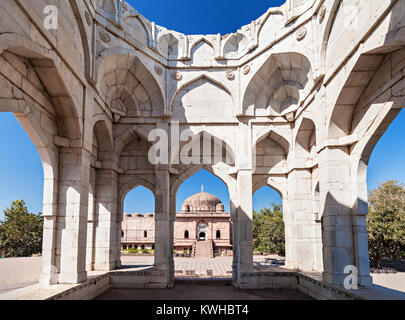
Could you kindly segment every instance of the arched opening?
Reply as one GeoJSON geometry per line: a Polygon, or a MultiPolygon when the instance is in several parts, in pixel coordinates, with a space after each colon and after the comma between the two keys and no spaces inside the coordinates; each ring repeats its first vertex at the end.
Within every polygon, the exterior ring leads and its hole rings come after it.
{"type": "Polygon", "coordinates": [[[367,223],[369,254],[370,268],[374,284],[391,289],[404,292],[405,286],[401,281],[392,281],[386,274],[382,275],[382,273],[393,272],[405,272],[405,242],[400,235],[405,226],[403,218],[403,207],[405,203],[403,199],[405,192],[405,175],[402,169],[403,165],[403,139],[405,132],[405,112],[402,110],[391,123],[373,149],[366,168],[367,172],[368,208],[367,223]]]}
{"type": "Polygon", "coordinates": [[[204,241],[208,240],[207,234],[208,232],[208,228],[207,224],[203,221],[199,223],[197,229],[198,230],[197,232],[198,234],[197,241],[204,241]]]}
{"type": "Polygon", "coordinates": [[[205,278],[211,271],[216,272],[215,276],[229,277],[232,272],[232,226],[230,212],[230,197],[227,187],[223,181],[215,175],[205,169],[200,169],[192,175],[183,181],[177,191],[176,196],[176,204],[177,212],[174,227],[174,232],[175,274],[180,276],[193,271],[205,278]],[[219,270],[214,267],[215,258],[221,257],[225,266],[225,270],[219,270]],[[187,261],[186,267],[182,261],[186,257],[187,261]],[[203,264],[198,262],[202,259],[207,262],[203,264]]]}
{"type": "Polygon", "coordinates": [[[310,62],[307,57],[299,53],[293,52],[273,54],[263,65],[251,80],[246,90],[243,100],[243,110],[244,114],[254,116],[274,116],[279,115],[284,116],[289,113],[295,111],[312,87],[313,83],[312,76],[312,67],[310,62]]]}
{"type": "Polygon", "coordinates": [[[253,199],[253,258],[255,265],[268,266],[266,265],[277,266],[284,265],[285,261],[285,227],[283,213],[283,200],[279,191],[267,185],[265,185],[254,192],[253,199]]]}
{"type": "MultiPolygon", "coordinates": [[[[374,235],[370,231],[374,225],[369,223],[377,211],[374,206],[373,192],[370,193],[369,178],[367,173],[371,155],[377,144],[384,135],[405,104],[403,92],[404,88],[403,80],[397,83],[393,80],[403,76],[404,61],[396,58],[404,54],[404,48],[390,53],[376,54],[372,52],[360,56],[356,60],[351,61],[352,69],[343,74],[346,81],[332,105],[328,126],[328,136],[329,144],[335,148],[333,157],[340,162],[328,165],[329,172],[339,168],[339,177],[335,180],[342,184],[351,185],[352,196],[347,197],[350,191],[345,193],[337,188],[330,188],[322,206],[324,209],[322,215],[322,221],[330,221],[335,215],[334,211],[329,209],[332,205],[339,208],[349,219],[353,220],[353,225],[346,229],[349,233],[355,230],[350,241],[340,233],[334,231],[330,228],[323,228],[324,254],[328,259],[324,264],[324,276],[338,282],[343,275],[341,271],[337,270],[333,262],[338,258],[341,265],[355,265],[358,271],[359,286],[372,286],[372,280],[370,273],[370,258],[375,248],[372,243],[374,235]],[[332,237],[337,237],[331,245],[325,245],[326,240],[332,237]],[[342,251],[352,250],[353,254],[341,256],[342,251]],[[360,75],[365,81],[358,81],[360,75]]],[[[384,167],[391,167],[397,156],[402,157],[390,149],[389,158],[384,163],[384,167]]],[[[344,228],[342,222],[336,221],[332,226],[337,229],[344,228]]],[[[382,210],[380,216],[385,216],[390,210],[382,210]]],[[[400,149],[401,142],[396,141],[395,149],[400,149]]],[[[377,186],[375,179],[372,189],[377,186]]],[[[385,230],[384,238],[389,234],[385,230]]],[[[385,208],[391,207],[386,203],[385,208]]],[[[323,193],[321,184],[321,196],[323,193]]]]}
{"type": "Polygon", "coordinates": [[[139,59],[131,54],[110,54],[112,55],[99,57],[97,62],[98,66],[97,75],[99,80],[97,84],[102,97],[106,103],[118,117],[132,117],[130,118],[161,116],[164,112],[163,108],[164,104],[161,88],[152,74],[139,59]]]}
{"type": "Polygon", "coordinates": [[[30,211],[38,213],[42,212],[43,200],[44,175],[42,163],[36,147],[16,118],[11,112],[0,112],[0,137],[13,137],[13,139],[0,139],[0,146],[1,153],[0,162],[0,219],[3,218],[3,210],[10,206],[11,202],[20,199],[24,200],[30,211]],[[22,181],[25,183],[17,183],[22,181]]]}
{"type": "Polygon", "coordinates": [[[153,266],[154,262],[155,240],[155,218],[154,214],[155,210],[155,198],[153,192],[147,188],[140,185],[138,185],[125,196],[123,204],[124,211],[122,225],[122,231],[124,232],[124,236],[121,240],[121,261],[123,266],[129,266],[134,267],[142,265],[153,266]],[[132,246],[132,250],[125,250],[125,245],[129,244],[130,242],[132,246]]]}
{"type": "MultiPolygon", "coordinates": [[[[45,163],[41,163],[41,159],[36,146],[30,138],[22,125],[24,120],[10,112],[0,112],[0,154],[0,225],[12,226],[13,233],[7,235],[7,239],[2,238],[4,246],[0,245],[0,258],[26,257],[41,254],[42,250],[43,228],[43,220],[39,216],[43,211],[44,173],[45,163]],[[4,214],[4,210],[8,210],[8,218],[4,214]],[[18,202],[17,205],[11,205],[14,201],[18,202]],[[21,224],[22,221],[30,222],[21,224]]],[[[24,275],[26,279],[31,274],[40,274],[41,257],[30,258],[27,267],[30,272],[24,275]]],[[[13,282],[13,287],[24,286],[24,279],[20,280],[16,278],[13,282]]],[[[35,277],[31,281],[37,281],[39,277],[35,277]]],[[[4,287],[1,287],[2,291],[4,294],[4,287]]]]}

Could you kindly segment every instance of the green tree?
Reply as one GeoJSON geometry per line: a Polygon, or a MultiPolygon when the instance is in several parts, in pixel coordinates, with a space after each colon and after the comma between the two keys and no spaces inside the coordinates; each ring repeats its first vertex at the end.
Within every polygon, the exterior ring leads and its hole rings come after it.
{"type": "Polygon", "coordinates": [[[24,201],[22,200],[12,201],[10,206],[4,212],[4,220],[0,222],[0,251],[5,251],[7,257],[22,257],[29,256],[40,253],[42,248],[43,219],[40,214],[36,215],[36,214],[29,213],[24,201]]]}
{"type": "Polygon", "coordinates": [[[285,256],[285,235],[282,206],[277,204],[272,204],[270,208],[262,208],[259,212],[255,211],[253,213],[253,242],[254,240],[253,249],[261,252],[265,252],[282,256],[285,256]]]}
{"type": "Polygon", "coordinates": [[[405,257],[405,188],[403,184],[400,184],[395,180],[385,182],[381,183],[377,189],[371,191],[369,195],[369,213],[367,218],[369,245],[369,253],[371,266],[381,269],[381,258],[386,257],[393,259],[399,259],[405,257]]]}

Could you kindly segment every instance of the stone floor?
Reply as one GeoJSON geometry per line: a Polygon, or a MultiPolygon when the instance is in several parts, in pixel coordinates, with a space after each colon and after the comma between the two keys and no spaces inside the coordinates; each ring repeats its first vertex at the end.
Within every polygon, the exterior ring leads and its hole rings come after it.
{"type": "Polygon", "coordinates": [[[38,279],[40,274],[41,268],[41,257],[33,257],[31,258],[18,258],[0,259],[0,294],[5,293],[10,291],[28,286],[33,284],[38,283],[38,279]]]}
{"type": "MultiPolygon", "coordinates": [[[[32,258],[22,258],[0,259],[0,294],[8,292],[34,284],[38,282],[41,266],[41,257],[34,257],[32,258]]],[[[226,271],[231,270],[232,261],[232,257],[220,257],[213,259],[205,259],[203,258],[195,259],[175,257],[175,266],[176,270],[195,270],[197,274],[206,275],[206,269],[213,270],[215,276],[223,276],[227,274],[226,271]]],[[[405,296],[405,272],[399,272],[395,274],[372,274],[375,287],[384,291],[394,292],[398,297],[403,299],[405,296]]],[[[150,267],[153,263],[154,258],[151,256],[123,256],[122,261],[124,266],[136,266],[140,269],[150,267]]],[[[262,256],[255,256],[256,261],[264,260],[262,256]]],[[[125,294],[124,292],[119,294],[125,294]]]]}
{"type": "MultiPolygon", "coordinates": [[[[175,264],[176,276],[182,276],[178,271],[183,271],[183,276],[185,273],[185,271],[195,271],[196,274],[202,276],[207,276],[207,270],[212,270],[215,277],[231,277],[231,274],[228,273],[232,271],[232,257],[219,257],[211,259],[212,258],[191,258],[175,257],[174,260],[175,264]]],[[[137,266],[141,269],[152,266],[154,261],[154,256],[122,256],[122,262],[123,266],[132,267],[137,266]]],[[[256,261],[262,261],[264,258],[261,256],[255,256],[254,259],[256,261]]]]}
{"type": "Polygon", "coordinates": [[[178,281],[173,289],[112,289],[99,296],[94,300],[228,300],[312,300],[312,298],[299,291],[291,290],[238,290],[229,285],[212,285],[189,283],[186,281],[178,281]]]}

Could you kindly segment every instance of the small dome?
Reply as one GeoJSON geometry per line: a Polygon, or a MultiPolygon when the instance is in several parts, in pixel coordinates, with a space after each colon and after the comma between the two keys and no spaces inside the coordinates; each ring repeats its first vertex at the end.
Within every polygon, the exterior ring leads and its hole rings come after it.
{"type": "Polygon", "coordinates": [[[203,187],[201,192],[190,197],[184,201],[182,208],[182,212],[224,212],[224,207],[220,199],[208,193],[204,192],[203,187]]]}
{"type": "Polygon", "coordinates": [[[225,208],[224,210],[224,205],[222,203],[218,203],[220,204],[217,204],[216,209],[217,212],[224,212],[225,208]]]}

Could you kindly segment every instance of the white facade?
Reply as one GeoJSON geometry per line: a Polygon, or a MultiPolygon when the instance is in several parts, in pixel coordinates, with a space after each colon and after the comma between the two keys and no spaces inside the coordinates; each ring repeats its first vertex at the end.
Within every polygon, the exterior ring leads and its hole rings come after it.
{"type": "Polygon", "coordinates": [[[225,181],[230,194],[234,255],[233,271],[234,283],[238,287],[242,275],[253,270],[252,249],[252,194],[266,184],[279,191],[283,198],[286,229],[286,266],[293,269],[322,272],[325,283],[341,285],[345,276],[344,268],[351,264],[358,268],[361,285],[370,285],[366,224],[367,206],[367,165],[375,144],[405,104],[405,2],[401,0],[289,0],[281,8],[272,8],[252,23],[229,35],[185,35],[154,24],[121,0],[43,0],[40,5],[34,1],[4,0],[0,4],[0,111],[13,112],[35,144],[43,162],[45,180],[43,213],[45,221],[42,283],[77,283],[86,280],[88,270],[111,270],[120,266],[120,243],[124,196],[135,187],[141,184],[154,192],[156,200],[155,227],[155,268],[165,274],[168,286],[174,281],[173,246],[176,193],[182,182],[203,167],[225,181]],[[204,164],[177,164],[175,154],[184,143],[176,146],[174,133],[170,140],[170,163],[154,165],[147,159],[150,148],[149,133],[158,128],[169,132],[178,125],[180,134],[186,129],[212,146],[210,138],[215,137],[214,147],[224,150],[222,158],[216,159],[202,146],[204,164]],[[44,28],[44,5],[55,5],[59,9],[57,30],[44,28]]]}

